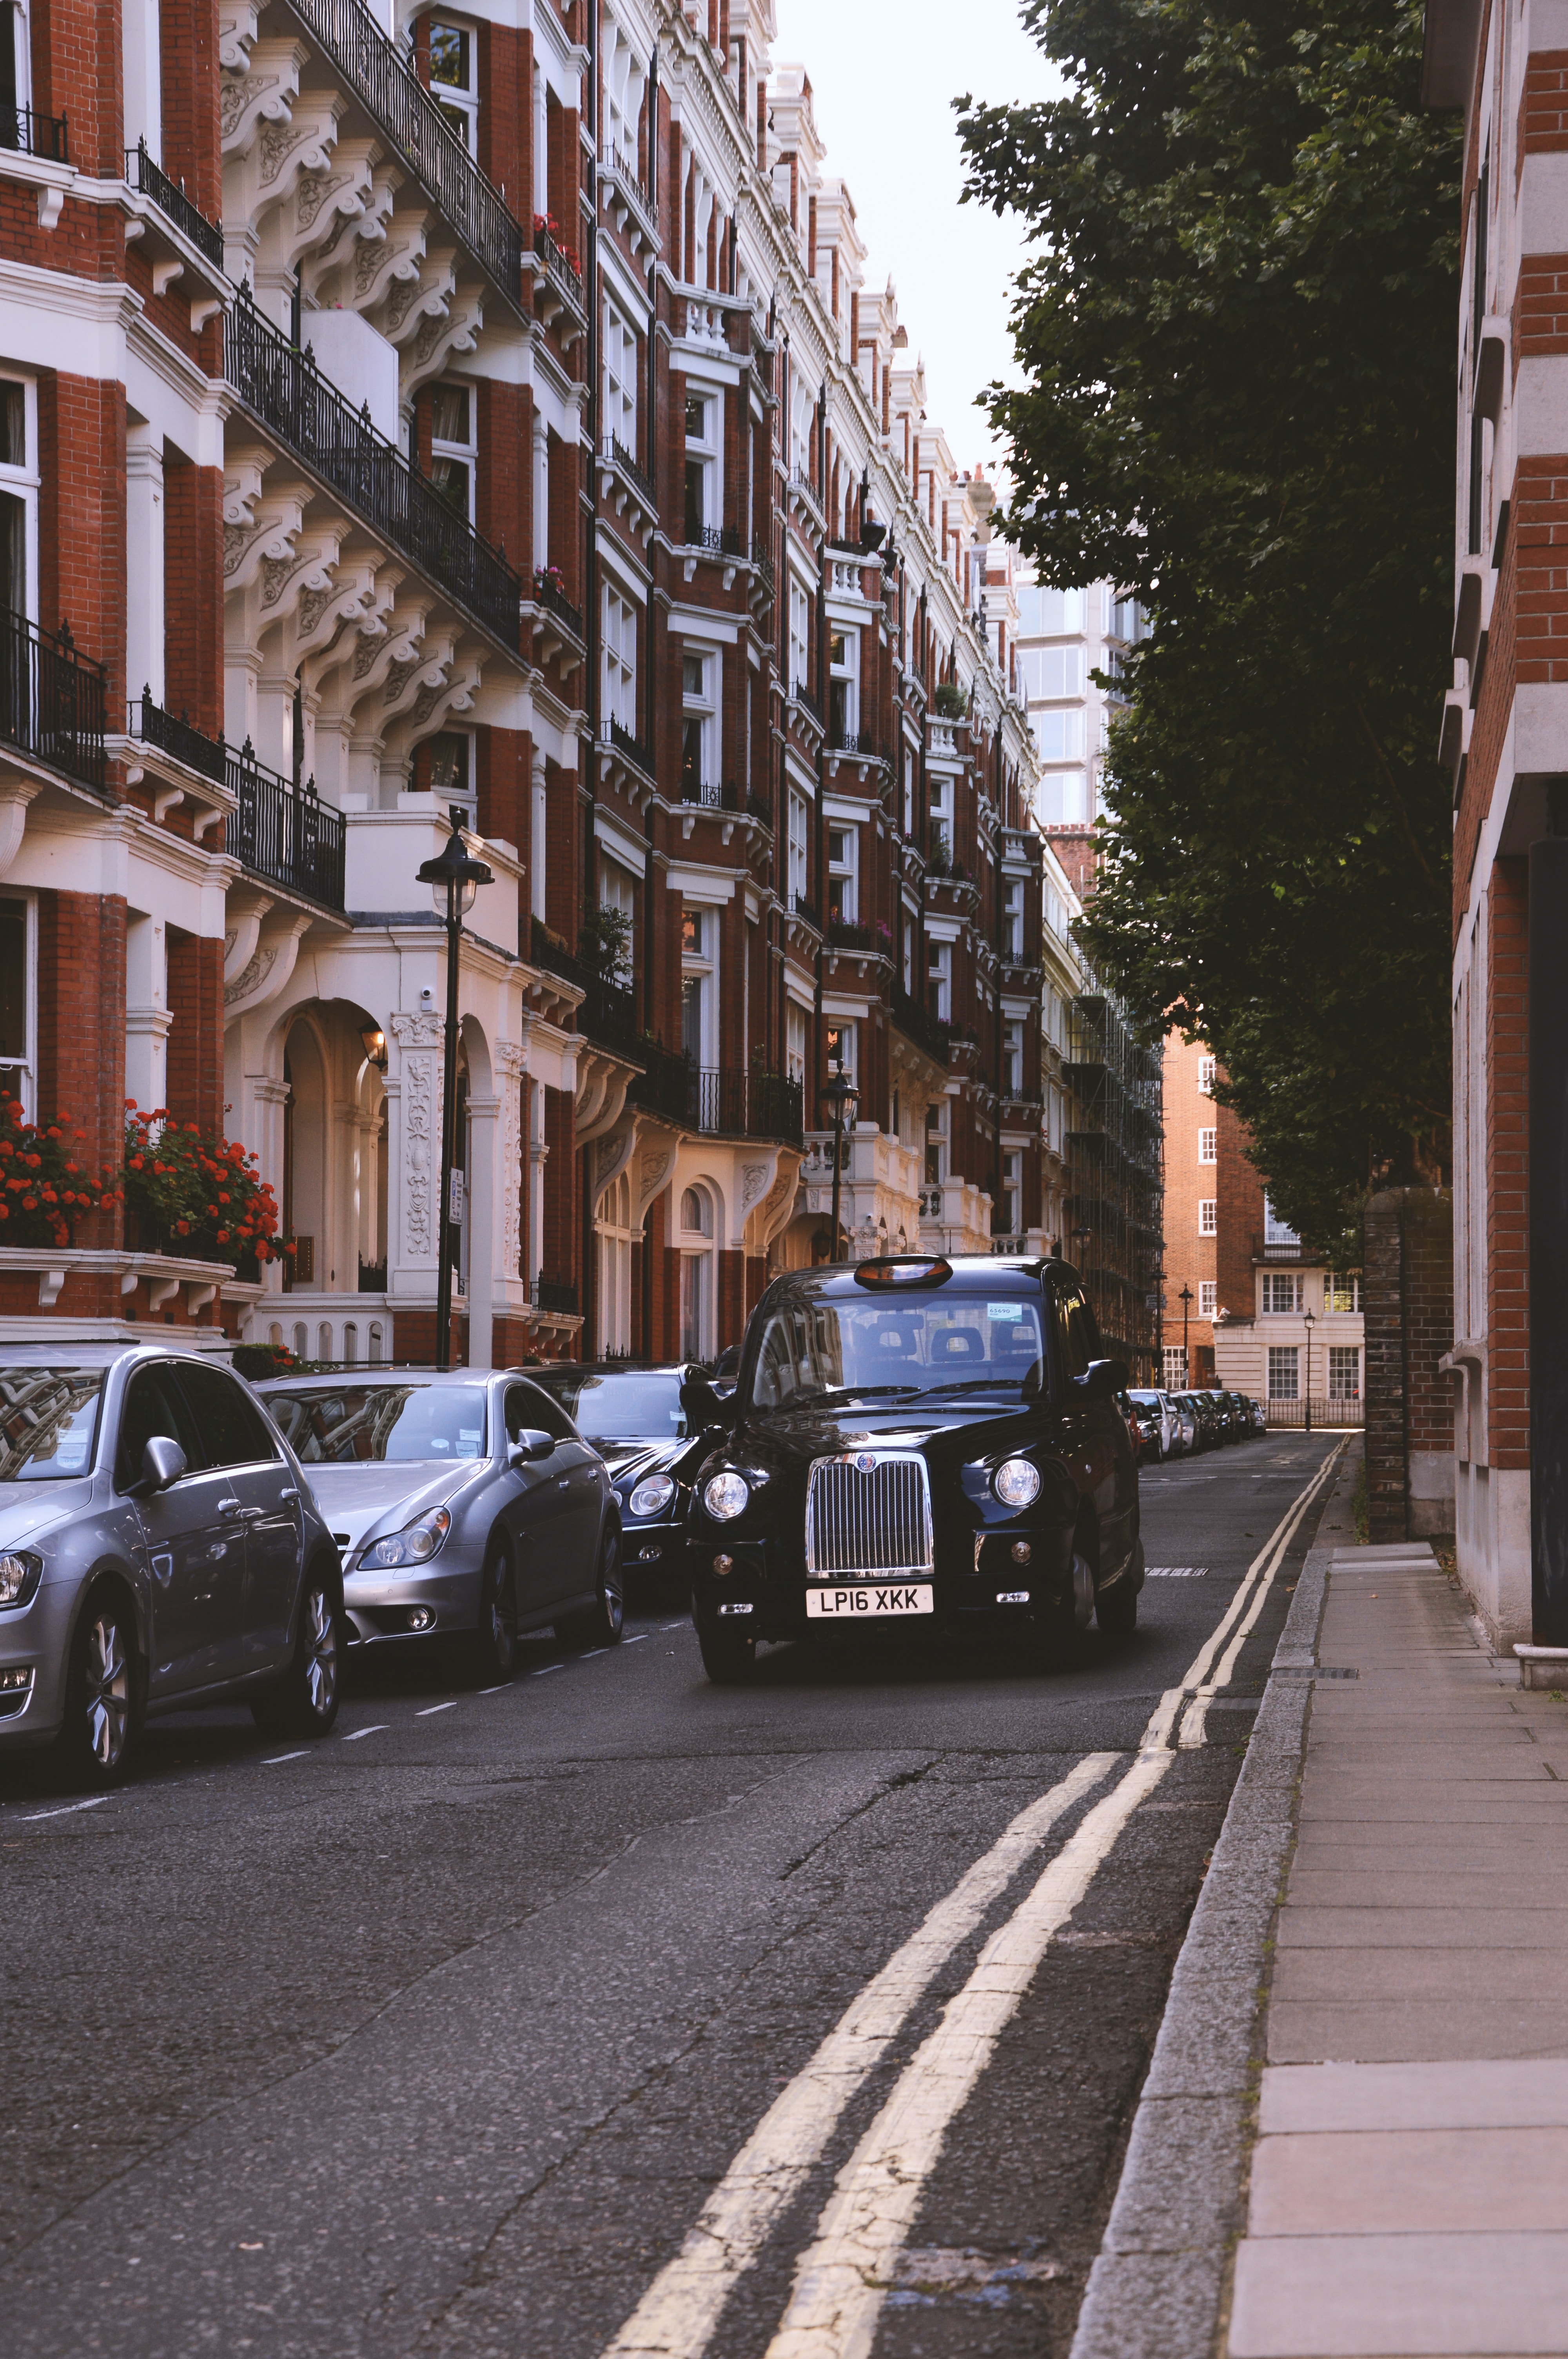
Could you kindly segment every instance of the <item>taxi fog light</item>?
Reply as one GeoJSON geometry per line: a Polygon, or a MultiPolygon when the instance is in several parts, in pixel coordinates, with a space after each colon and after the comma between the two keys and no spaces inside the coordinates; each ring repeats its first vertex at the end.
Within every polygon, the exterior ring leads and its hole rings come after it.
{"type": "Polygon", "coordinates": [[[751,1603],[732,1602],[720,1604],[718,1609],[719,1615],[750,1615],[754,1608],[751,1603]]]}
{"type": "Polygon", "coordinates": [[[998,1593],[998,1604],[1027,1604],[1030,1601],[1030,1592],[998,1593]]]}
{"type": "Polygon", "coordinates": [[[676,1486],[674,1480],[666,1474],[660,1474],[641,1483],[632,1491],[628,1505],[633,1516],[642,1518],[651,1517],[663,1512],[668,1506],[675,1494],[676,1486]]]}
{"type": "Polygon", "coordinates": [[[1011,1553],[1012,1560],[1021,1565],[1029,1563],[1032,1560],[1032,1545],[1026,1541],[1017,1541],[1012,1544],[1011,1553]]]}
{"type": "Polygon", "coordinates": [[[715,1574],[721,1577],[729,1574],[733,1569],[733,1558],[728,1554],[719,1553],[713,1560],[712,1570],[715,1574]]]}
{"type": "Polygon", "coordinates": [[[997,1466],[991,1482],[997,1496],[1004,1505],[1016,1509],[1027,1507],[1038,1497],[1041,1487],[1041,1477],[1038,1468],[1029,1461],[1022,1458],[1009,1458],[997,1466]]]}
{"type": "Polygon", "coordinates": [[[708,1513],[716,1520],[732,1520],[744,1512],[750,1498],[750,1485],[744,1477],[730,1469],[712,1476],[704,1487],[703,1499],[708,1513]]]}

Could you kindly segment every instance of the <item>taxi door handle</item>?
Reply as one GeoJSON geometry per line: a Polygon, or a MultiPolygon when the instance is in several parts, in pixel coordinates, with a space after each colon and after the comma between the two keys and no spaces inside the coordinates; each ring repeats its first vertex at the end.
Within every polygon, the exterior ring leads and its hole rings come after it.
{"type": "Polygon", "coordinates": [[[229,1499],[218,1503],[218,1512],[231,1519],[243,1520],[258,1520],[265,1511],[258,1506],[244,1506],[237,1499],[229,1499]]]}

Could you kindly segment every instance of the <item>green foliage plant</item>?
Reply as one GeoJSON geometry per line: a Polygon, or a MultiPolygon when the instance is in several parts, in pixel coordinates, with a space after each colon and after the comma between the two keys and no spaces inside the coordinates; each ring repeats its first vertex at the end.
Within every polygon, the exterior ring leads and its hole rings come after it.
{"type": "Polygon", "coordinates": [[[1278,1211],[1315,1245],[1344,1244],[1369,1186],[1444,1176],[1449,1121],[1450,802],[1435,748],[1451,633],[1459,125],[1420,106],[1422,0],[1030,0],[1023,16],[1066,82],[1063,97],[1025,108],[957,102],[974,201],[1021,212],[1034,235],[1012,320],[1024,388],[990,390],[991,416],[1011,444],[1015,495],[1004,527],[1058,587],[1108,578],[1141,602],[1153,628],[1129,665],[1128,709],[1110,729],[1103,874],[1082,932],[1098,967],[1153,1033],[1172,1027],[1213,1047],[1278,1211]]]}

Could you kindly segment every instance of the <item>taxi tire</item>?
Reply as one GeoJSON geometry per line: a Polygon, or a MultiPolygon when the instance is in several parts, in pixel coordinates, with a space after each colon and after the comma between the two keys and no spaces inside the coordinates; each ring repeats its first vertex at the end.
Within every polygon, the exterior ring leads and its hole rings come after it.
{"type": "Polygon", "coordinates": [[[1130,1636],[1136,1628],[1138,1595],[1130,1577],[1125,1576],[1111,1587],[1097,1593],[1095,1603],[1095,1622],[1099,1632],[1108,1638],[1118,1639],[1130,1636]]]}
{"type": "Polygon", "coordinates": [[[703,1668],[710,1682],[719,1685],[744,1685],[755,1669],[757,1639],[749,1633],[708,1627],[698,1621],[697,1634],[703,1668]]]}

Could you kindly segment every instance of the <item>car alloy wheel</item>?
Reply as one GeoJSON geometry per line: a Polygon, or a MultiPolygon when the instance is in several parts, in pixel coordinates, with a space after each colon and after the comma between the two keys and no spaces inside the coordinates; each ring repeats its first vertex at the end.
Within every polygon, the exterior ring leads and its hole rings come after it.
{"type": "Polygon", "coordinates": [[[515,1576],[510,1550],[503,1538],[492,1538],[481,1579],[479,1622],[473,1650],[479,1676],[502,1684],[513,1678],[517,1658],[517,1606],[515,1576]]]}
{"type": "Polygon", "coordinates": [[[606,1643],[618,1643],[622,1636],[624,1617],[624,1581],[620,1532],[613,1530],[607,1534],[601,1551],[599,1582],[599,1614],[600,1637],[606,1643]]]}
{"type": "Polygon", "coordinates": [[[340,1701],[342,1637],[341,1611],[335,1588],[326,1574],[308,1572],[293,1658],[284,1674],[254,1692],[250,1699],[252,1714],[259,1729],[267,1734],[326,1735],[336,1720],[340,1701]]]}
{"type": "Polygon", "coordinates": [[[312,1583],[306,1603],[306,1658],[304,1668],[304,1682],[308,1707],[313,1718],[325,1718],[336,1709],[340,1660],[338,1619],[331,1593],[319,1582],[312,1583]]]}
{"type": "Polygon", "coordinates": [[[132,1683],[130,1654],[117,1609],[106,1603],[93,1614],[88,1626],[85,1667],[87,1745],[99,1773],[114,1775],[123,1763],[130,1730],[132,1683]]]}

